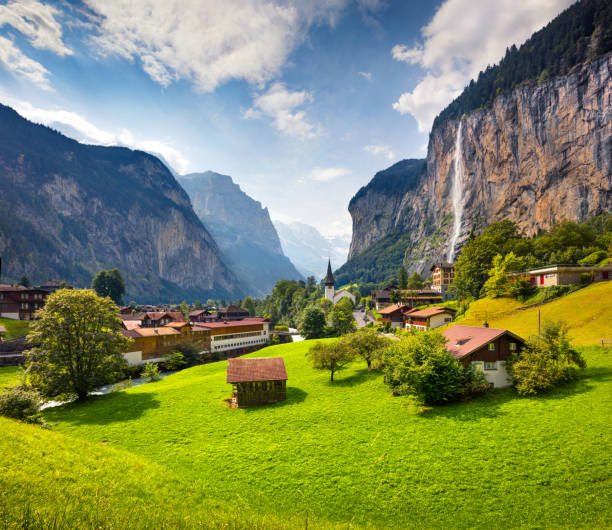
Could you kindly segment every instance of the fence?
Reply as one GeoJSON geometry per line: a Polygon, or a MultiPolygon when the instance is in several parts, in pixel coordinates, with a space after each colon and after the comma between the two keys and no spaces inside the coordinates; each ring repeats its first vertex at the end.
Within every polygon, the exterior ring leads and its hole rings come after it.
{"type": "Polygon", "coordinates": [[[24,351],[32,347],[23,337],[12,340],[0,342],[0,366],[14,366],[23,364],[25,360],[23,354],[24,351]]]}

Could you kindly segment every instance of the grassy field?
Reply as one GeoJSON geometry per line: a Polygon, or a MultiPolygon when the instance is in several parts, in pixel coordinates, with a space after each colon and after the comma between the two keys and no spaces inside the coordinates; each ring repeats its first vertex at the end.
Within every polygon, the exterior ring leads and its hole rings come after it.
{"type": "Polygon", "coordinates": [[[4,387],[14,385],[18,381],[19,375],[21,372],[21,368],[14,366],[7,367],[0,367],[0,392],[4,387]]]}
{"type": "Polygon", "coordinates": [[[609,456],[612,450],[612,355],[591,347],[586,353],[590,365],[581,380],[544,398],[518,398],[511,390],[496,392],[472,402],[436,408],[419,415],[410,399],[391,396],[378,373],[370,373],[359,362],[338,374],[336,383],[330,383],[328,373],[312,370],[303,356],[310,343],[300,342],[259,351],[254,355],[284,355],[289,376],[287,402],[245,410],[230,410],[224,401],[229,395],[224,362],[191,368],[157,382],[45,412],[53,432],[2,420],[0,448],[3,452],[0,506],[14,511],[4,517],[14,521],[23,505],[48,516],[51,506],[70,506],[76,517],[94,517],[94,524],[126,526],[124,508],[133,505],[134,522],[157,527],[183,521],[186,527],[197,521],[212,525],[280,527],[347,525],[379,527],[602,527],[612,526],[612,469],[609,456]]]}
{"type": "Polygon", "coordinates": [[[585,288],[537,307],[520,310],[523,305],[516,300],[507,298],[489,299],[478,300],[472,303],[464,319],[457,323],[469,325],[481,325],[485,321],[489,322],[491,327],[506,328],[525,338],[531,335],[537,334],[538,324],[538,311],[540,311],[542,320],[549,318],[556,320],[562,318],[567,322],[570,328],[570,335],[574,343],[578,345],[589,345],[599,343],[602,338],[612,340],[612,282],[601,282],[589,286],[585,288]]]}
{"type": "Polygon", "coordinates": [[[0,318],[0,326],[4,326],[7,331],[6,335],[4,336],[4,340],[12,340],[12,339],[24,336],[28,333],[29,329],[29,322],[27,321],[3,318],[0,318]]]}

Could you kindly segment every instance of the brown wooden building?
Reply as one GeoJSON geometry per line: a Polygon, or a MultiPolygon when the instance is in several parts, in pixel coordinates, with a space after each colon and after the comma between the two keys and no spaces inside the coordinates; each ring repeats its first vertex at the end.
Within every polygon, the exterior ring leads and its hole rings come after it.
{"type": "Polygon", "coordinates": [[[267,358],[234,358],[228,360],[227,382],[233,384],[233,404],[239,407],[245,407],[259,405],[281,401],[286,399],[286,381],[288,380],[283,357],[271,357],[267,358]]]}
{"type": "Polygon", "coordinates": [[[36,311],[44,306],[46,300],[49,292],[39,288],[28,288],[21,286],[4,285],[0,284],[0,317],[22,320],[32,320],[36,311]]]}
{"type": "Polygon", "coordinates": [[[506,360],[510,355],[520,353],[525,345],[525,341],[521,338],[507,330],[482,327],[456,325],[444,331],[443,336],[447,339],[446,348],[457,360],[465,366],[471,363],[484,372],[485,377],[493,387],[499,388],[508,387],[511,383],[505,367],[506,360]]]}

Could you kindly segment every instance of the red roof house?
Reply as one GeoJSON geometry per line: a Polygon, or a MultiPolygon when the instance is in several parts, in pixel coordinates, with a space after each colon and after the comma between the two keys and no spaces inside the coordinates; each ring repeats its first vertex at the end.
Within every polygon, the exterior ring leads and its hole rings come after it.
{"type": "Polygon", "coordinates": [[[244,407],[276,402],[286,399],[286,385],[287,375],[283,357],[271,357],[267,358],[228,358],[227,382],[232,384],[234,388],[232,403],[239,407],[244,407]]]}

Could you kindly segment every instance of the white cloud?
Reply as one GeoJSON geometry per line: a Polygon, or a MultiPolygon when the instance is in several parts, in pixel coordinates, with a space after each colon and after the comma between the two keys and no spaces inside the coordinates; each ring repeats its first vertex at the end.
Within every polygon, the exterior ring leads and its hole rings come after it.
{"type": "Polygon", "coordinates": [[[332,24],[348,0],[224,0],[222,8],[217,0],[83,0],[97,14],[92,19],[98,30],[92,41],[101,53],[118,55],[130,60],[138,59],[151,78],[163,86],[180,79],[188,80],[201,90],[212,91],[219,85],[231,79],[242,79],[259,87],[279,74],[289,55],[303,40],[309,28],[314,24],[332,24]]]}
{"type": "Polygon", "coordinates": [[[360,70],[359,74],[367,80],[371,82],[372,80],[372,73],[370,72],[361,72],[360,70]]]}
{"type": "Polygon", "coordinates": [[[395,153],[391,150],[389,146],[383,145],[368,145],[364,147],[364,151],[374,155],[381,155],[391,161],[395,158],[395,153]]]}
{"type": "Polygon", "coordinates": [[[19,50],[10,39],[0,36],[0,63],[7,69],[35,84],[43,90],[52,90],[48,77],[50,72],[40,63],[28,57],[19,50]]]}
{"type": "Polygon", "coordinates": [[[465,85],[488,65],[496,64],[504,55],[506,47],[524,42],[531,34],[541,28],[575,0],[525,0],[518,3],[514,0],[446,0],[437,11],[429,23],[422,29],[423,43],[410,47],[400,44],[393,47],[391,53],[394,59],[412,64],[417,64],[425,70],[425,76],[412,91],[402,94],[393,106],[400,113],[414,115],[420,132],[428,131],[436,115],[462,91],[465,85]]]}
{"type": "Polygon", "coordinates": [[[9,1],[6,5],[0,5],[0,27],[10,25],[23,34],[35,48],[50,50],[61,56],[74,54],[72,50],[63,43],[62,36],[62,27],[56,19],[61,13],[58,9],[48,4],[44,4],[36,0],[9,1]]]}
{"type": "Polygon", "coordinates": [[[323,182],[335,179],[350,174],[350,170],[346,168],[340,167],[331,167],[325,168],[315,167],[311,172],[310,176],[314,180],[323,182]]]}
{"type": "Polygon", "coordinates": [[[155,154],[161,154],[178,173],[187,173],[189,163],[180,152],[166,142],[158,140],[137,139],[130,131],[123,129],[118,135],[99,128],[77,113],[60,109],[44,109],[35,107],[29,103],[1,95],[4,102],[12,107],[21,115],[34,122],[61,129],[68,129],[67,135],[81,142],[108,146],[113,145],[120,145],[149,152],[155,154]]]}
{"type": "Polygon", "coordinates": [[[255,97],[253,107],[244,113],[244,118],[260,118],[264,116],[271,118],[275,128],[284,134],[300,138],[314,138],[320,133],[320,127],[314,125],[308,121],[305,110],[297,110],[309,103],[313,103],[313,96],[307,91],[289,91],[283,83],[273,83],[266,92],[255,97]]]}

